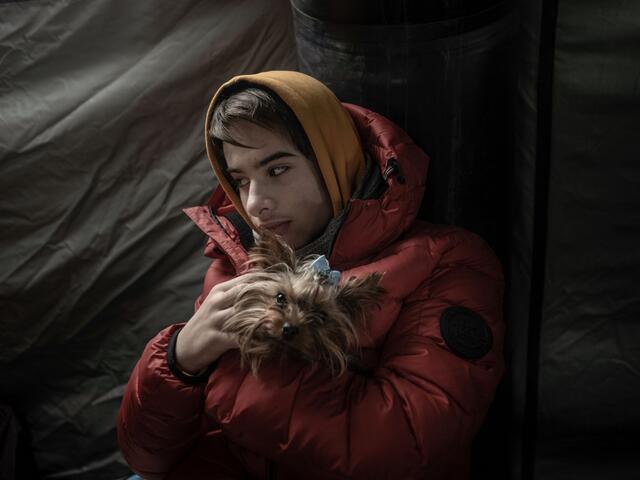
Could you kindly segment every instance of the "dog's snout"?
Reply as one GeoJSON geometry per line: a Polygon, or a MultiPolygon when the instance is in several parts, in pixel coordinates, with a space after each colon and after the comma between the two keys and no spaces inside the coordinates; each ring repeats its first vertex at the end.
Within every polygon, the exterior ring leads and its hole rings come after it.
{"type": "Polygon", "coordinates": [[[282,334],[285,339],[289,339],[296,335],[298,332],[298,327],[287,322],[285,322],[282,328],[282,334]]]}

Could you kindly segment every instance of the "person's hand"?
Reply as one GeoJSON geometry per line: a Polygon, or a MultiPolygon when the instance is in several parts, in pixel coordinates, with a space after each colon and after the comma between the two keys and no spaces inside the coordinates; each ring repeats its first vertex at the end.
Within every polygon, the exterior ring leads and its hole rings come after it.
{"type": "Polygon", "coordinates": [[[231,316],[235,299],[239,291],[246,284],[246,278],[240,276],[219,284],[212,288],[208,295],[196,312],[179,333],[176,341],[175,350],[176,360],[180,369],[188,373],[195,374],[206,368],[225,352],[238,346],[234,337],[221,331],[224,322],[231,316]]]}

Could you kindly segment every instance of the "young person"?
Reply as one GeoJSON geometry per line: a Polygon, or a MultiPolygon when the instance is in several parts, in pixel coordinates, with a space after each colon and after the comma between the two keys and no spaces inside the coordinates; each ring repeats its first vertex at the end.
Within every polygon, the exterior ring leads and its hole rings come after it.
{"type": "Polygon", "coordinates": [[[209,237],[205,254],[213,258],[191,320],[166,328],[148,343],[131,376],[118,417],[118,437],[123,454],[133,469],[146,479],[252,478],[305,479],[383,478],[394,479],[460,479],[468,477],[470,445],[483,420],[503,371],[502,271],[499,262],[481,238],[460,228],[415,220],[423,194],[429,158],[394,123],[362,107],[340,103],[325,85],[298,72],[266,72],[232,78],[216,92],[208,111],[205,130],[208,155],[220,184],[208,205],[185,211],[209,237]],[[384,271],[381,283],[386,290],[380,309],[372,311],[365,330],[360,335],[362,354],[359,366],[335,377],[323,366],[292,360],[284,364],[276,359],[263,363],[258,378],[240,366],[236,340],[220,331],[244,282],[241,272],[254,238],[263,228],[280,234],[300,255],[325,254],[332,267],[349,277],[384,271]]]}

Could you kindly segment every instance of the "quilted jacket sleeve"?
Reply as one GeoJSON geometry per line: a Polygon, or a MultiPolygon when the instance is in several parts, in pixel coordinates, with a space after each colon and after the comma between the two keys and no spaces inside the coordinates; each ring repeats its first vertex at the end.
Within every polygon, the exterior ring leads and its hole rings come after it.
{"type": "Polygon", "coordinates": [[[125,459],[134,470],[146,479],[162,478],[183,456],[195,440],[199,429],[203,400],[203,387],[188,385],[173,376],[168,367],[166,359],[166,352],[170,337],[182,325],[174,325],[162,331],[148,343],[130,377],[122,402],[118,418],[118,440],[125,459]]]}
{"type": "MultiPolygon", "coordinates": [[[[132,469],[148,480],[163,478],[185,455],[193,446],[200,434],[204,385],[190,385],[176,378],[170,370],[167,361],[167,348],[172,335],[185,324],[181,323],[164,329],[148,342],[130,377],[119,412],[117,424],[118,442],[125,458],[132,469]]],[[[214,261],[207,274],[204,291],[196,301],[196,310],[214,285],[230,278],[228,270],[221,269],[220,261],[214,261]]]]}
{"type": "Polygon", "coordinates": [[[244,447],[273,459],[290,469],[292,476],[313,470],[319,472],[318,478],[464,478],[470,444],[483,420],[503,371],[502,347],[503,329],[502,310],[503,282],[500,264],[493,254],[478,237],[468,236],[444,252],[430,274],[414,292],[403,301],[400,314],[386,337],[378,366],[372,375],[349,374],[333,379],[320,369],[268,363],[258,379],[249,375],[233,386],[234,375],[225,375],[225,369],[233,369],[232,362],[223,362],[208,384],[206,407],[220,421],[227,436],[244,447]],[[476,360],[462,358],[451,351],[441,334],[440,321],[443,311],[452,306],[465,307],[480,315],[492,331],[494,345],[487,354],[476,360]]]}

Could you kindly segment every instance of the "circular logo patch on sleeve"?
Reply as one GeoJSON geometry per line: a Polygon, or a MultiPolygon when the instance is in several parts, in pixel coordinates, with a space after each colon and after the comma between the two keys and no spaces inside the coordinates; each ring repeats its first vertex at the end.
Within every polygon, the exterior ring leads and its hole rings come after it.
{"type": "Polygon", "coordinates": [[[443,339],[451,350],[458,356],[469,359],[477,359],[483,357],[492,349],[493,339],[491,331],[484,319],[478,314],[471,310],[464,307],[449,307],[442,314],[440,320],[440,328],[443,339]]]}

